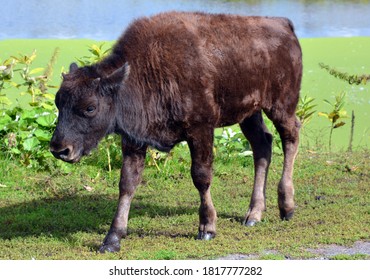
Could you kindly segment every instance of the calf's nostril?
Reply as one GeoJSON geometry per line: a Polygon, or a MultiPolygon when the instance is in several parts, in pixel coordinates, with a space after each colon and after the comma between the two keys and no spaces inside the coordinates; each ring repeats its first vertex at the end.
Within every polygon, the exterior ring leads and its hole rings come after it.
{"type": "Polygon", "coordinates": [[[70,149],[68,148],[66,148],[58,152],[59,157],[63,159],[69,158],[68,157],[70,153],[70,149]]]}
{"type": "Polygon", "coordinates": [[[57,158],[64,160],[69,160],[71,156],[73,148],[69,145],[65,147],[62,147],[58,148],[52,145],[51,144],[50,150],[53,155],[57,158]]]}

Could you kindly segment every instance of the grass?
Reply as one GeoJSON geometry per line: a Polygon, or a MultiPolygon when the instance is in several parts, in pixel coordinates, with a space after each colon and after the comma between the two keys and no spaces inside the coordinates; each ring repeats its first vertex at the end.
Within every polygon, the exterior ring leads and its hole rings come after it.
{"type": "MultiPolygon", "coordinates": [[[[119,169],[115,168],[111,174],[104,168],[104,162],[100,161],[98,166],[91,163],[99,161],[99,155],[95,154],[66,174],[57,171],[39,172],[23,169],[13,162],[2,160],[0,167],[1,172],[0,205],[1,209],[0,224],[0,259],[211,259],[237,253],[254,255],[261,259],[281,259],[285,257],[296,259],[314,258],[314,254],[304,250],[328,244],[350,245],[357,240],[369,240],[370,195],[369,191],[370,173],[367,167],[370,163],[370,151],[357,152],[353,154],[328,154],[300,152],[296,165],[296,215],[291,222],[281,222],[278,216],[276,188],[282,168],[282,156],[274,156],[270,171],[267,192],[267,210],[261,223],[251,229],[242,226],[241,221],[247,209],[252,189],[253,171],[251,157],[227,159],[217,157],[214,165],[213,198],[218,214],[218,234],[215,240],[208,242],[194,240],[197,232],[199,197],[188,172],[190,161],[186,147],[177,147],[166,165],[160,163],[161,173],[153,166],[147,166],[142,183],[137,192],[131,207],[128,237],[122,241],[121,253],[100,255],[96,252],[110,224],[117,202],[117,186],[119,178],[119,169]]],[[[369,255],[355,255],[356,259],[369,259],[369,255]]],[[[351,258],[351,256],[338,256],[338,258],[351,258]]]]}
{"type": "Polygon", "coordinates": [[[356,254],[352,255],[344,254],[339,254],[329,259],[334,260],[361,260],[366,259],[367,256],[364,254],[356,254]]]}

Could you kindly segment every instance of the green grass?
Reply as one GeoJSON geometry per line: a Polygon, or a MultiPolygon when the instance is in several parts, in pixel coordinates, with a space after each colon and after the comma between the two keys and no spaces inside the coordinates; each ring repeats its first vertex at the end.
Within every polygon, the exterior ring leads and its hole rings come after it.
{"type": "MultiPolygon", "coordinates": [[[[281,259],[286,257],[296,259],[315,258],[314,254],[304,250],[328,244],[350,245],[357,240],[369,240],[370,196],[369,192],[370,174],[368,167],[370,163],[370,153],[366,151],[349,154],[311,154],[303,151],[298,155],[295,180],[297,209],[294,219],[288,223],[280,221],[278,212],[276,187],[281,173],[282,156],[274,156],[270,171],[267,192],[267,209],[261,223],[251,229],[242,226],[241,221],[247,209],[252,189],[253,170],[251,157],[228,159],[216,157],[212,190],[214,203],[218,213],[218,234],[215,240],[204,242],[195,240],[197,230],[199,198],[188,171],[190,162],[186,146],[175,150],[167,164],[160,163],[161,173],[153,166],[146,166],[143,181],[137,192],[131,207],[128,237],[122,241],[121,253],[100,255],[96,252],[109,227],[117,202],[119,169],[115,168],[109,175],[101,158],[96,154],[86,160],[66,175],[56,170],[49,172],[37,172],[19,167],[16,163],[4,160],[0,163],[1,180],[0,197],[1,214],[0,219],[0,259],[211,259],[237,253],[254,255],[261,259],[281,259]],[[93,190],[86,190],[88,185],[93,190]]],[[[368,254],[355,257],[369,259],[368,254]]]]}
{"type": "Polygon", "coordinates": [[[352,255],[344,254],[339,254],[329,258],[332,260],[362,260],[367,258],[368,256],[364,254],[356,254],[352,255]]]}

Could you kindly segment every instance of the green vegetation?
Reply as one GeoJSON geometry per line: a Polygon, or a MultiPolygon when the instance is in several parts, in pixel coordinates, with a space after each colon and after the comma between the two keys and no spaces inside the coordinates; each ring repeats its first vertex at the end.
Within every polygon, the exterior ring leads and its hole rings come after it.
{"type": "MultiPolygon", "coordinates": [[[[343,109],[349,113],[353,111],[356,117],[356,121],[354,130],[353,145],[354,149],[366,147],[369,148],[370,140],[370,129],[368,113],[370,108],[370,89],[369,84],[350,84],[332,75],[320,68],[320,62],[335,68],[336,71],[347,73],[351,76],[355,75],[360,76],[370,73],[370,63],[369,54],[367,50],[370,46],[370,37],[355,37],[353,38],[328,38],[302,39],[301,42],[303,54],[303,77],[301,95],[310,97],[315,99],[315,110],[318,112],[331,112],[332,106],[324,102],[325,99],[331,102],[344,91],[346,94],[345,106],[343,109]]],[[[313,116],[308,126],[302,131],[301,136],[302,144],[308,149],[329,151],[329,140],[331,127],[331,123],[321,117],[316,112],[313,116]]],[[[351,129],[351,125],[345,125],[334,131],[332,138],[332,151],[347,150],[350,141],[351,129]]]]}
{"type": "Polygon", "coordinates": [[[332,136],[333,130],[341,127],[345,125],[345,121],[342,121],[343,118],[347,118],[347,113],[344,109],[345,104],[345,100],[346,94],[342,92],[342,93],[338,95],[335,97],[335,101],[334,103],[329,101],[325,99],[324,102],[330,105],[332,109],[332,111],[327,113],[321,112],[319,112],[319,115],[325,117],[329,120],[331,124],[329,138],[329,151],[331,151],[332,143],[332,136]]]}
{"type": "Polygon", "coordinates": [[[344,254],[339,254],[329,258],[332,260],[362,260],[367,258],[368,256],[364,254],[356,254],[352,255],[344,254]]]}
{"type": "Polygon", "coordinates": [[[335,77],[345,81],[349,83],[350,84],[354,84],[358,85],[362,83],[362,84],[366,84],[369,79],[370,81],[370,75],[367,74],[357,75],[352,74],[352,75],[348,73],[339,71],[334,68],[330,67],[330,66],[323,63],[320,63],[319,66],[323,69],[327,70],[329,73],[331,75],[335,77]]]}
{"type": "MultiPolygon", "coordinates": [[[[370,38],[335,39],[302,39],[304,58],[304,72],[301,98],[297,114],[303,124],[301,135],[301,147],[295,168],[296,200],[297,206],[296,215],[291,222],[280,222],[278,213],[276,188],[282,169],[282,153],[278,137],[274,137],[274,155],[269,174],[267,193],[267,209],[262,222],[252,229],[241,226],[241,221],[247,209],[252,189],[253,176],[253,162],[248,144],[237,126],[216,131],[214,177],[212,191],[218,215],[218,237],[210,242],[195,241],[195,235],[197,230],[199,199],[190,177],[190,155],[186,144],[180,144],[169,155],[149,150],[142,184],[134,199],[130,214],[129,235],[122,243],[122,251],[117,254],[98,255],[96,251],[108,229],[116,207],[121,159],[118,137],[109,135],[92,155],[76,165],[68,165],[52,158],[48,150],[48,142],[54,127],[56,112],[53,102],[53,96],[60,81],[60,75],[73,60],[83,65],[93,63],[106,55],[111,43],[103,44],[85,40],[17,40],[1,41],[0,82],[0,259],[210,259],[237,253],[254,255],[261,259],[314,258],[314,254],[305,250],[327,244],[350,245],[357,240],[369,240],[370,165],[368,112],[370,105],[369,86],[345,83],[321,70],[319,63],[324,61],[354,75],[364,78],[363,72],[370,72],[370,60],[364,58],[370,45],[370,38]],[[356,111],[356,123],[345,126],[342,121],[344,111],[356,111]],[[347,147],[349,139],[355,145],[352,153],[337,152],[347,147]],[[320,111],[330,122],[317,115],[320,111]]],[[[333,259],[369,259],[368,255],[336,255],[333,259]]],[[[270,130],[276,135],[271,123],[267,123],[270,130]]]]}
{"type": "Polygon", "coordinates": [[[24,166],[33,167],[44,166],[46,162],[51,156],[48,148],[52,133],[54,129],[57,112],[54,103],[55,96],[49,90],[55,87],[48,84],[58,52],[58,48],[56,48],[49,62],[45,68],[33,68],[32,64],[36,57],[36,50],[29,55],[20,54],[17,56],[13,56],[3,62],[0,72],[0,125],[1,153],[10,158],[18,159],[24,166]],[[14,106],[10,106],[12,102],[5,93],[11,91],[19,91],[17,95],[20,100],[27,94],[29,98],[28,106],[18,104],[14,106]],[[19,83],[14,77],[19,71],[21,80],[19,83]]]}
{"type": "Polygon", "coordinates": [[[158,162],[161,172],[154,166],[147,166],[144,172],[143,181],[134,198],[130,214],[128,237],[122,241],[121,253],[100,255],[96,252],[110,224],[117,202],[117,188],[119,177],[119,167],[109,173],[106,164],[97,153],[86,159],[70,172],[64,173],[56,169],[49,173],[22,168],[13,161],[1,160],[0,171],[3,175],[0,190],[1,224],[0,239],[0,259],[206,259],[210,259],[237,253],[254,255],[258,258],[266,259],[286,257],[295,259],[314,258],[316,255],[305,250],[328,244],[350,245],[357,240],[369,240],[370,196],[369,188],[370,182],[370,155],[368,151],[356,152],[349,154],[333,154],[300,152],[297,159],[295,173],[297,213],[291,222],[282,222],[279,218],[276,189],[282,169],[282,156],[275,154],[270,170],[267,191],[267,210],[261,223],[251,229],[240,224],[247,210],[252,188],[253,172],[252,157],[237,157],[227,160],[216,156],[212,190],[214,202],[218,213],[218,234],[216,239],[209,242],[195,241],[197,231],[199,198],[189,175],[190,157],[187,147],[180,146],[174,150],[166,164],[158,162]],[[265,255],[265,250],[274,251],[274,255],[265,255]]]}

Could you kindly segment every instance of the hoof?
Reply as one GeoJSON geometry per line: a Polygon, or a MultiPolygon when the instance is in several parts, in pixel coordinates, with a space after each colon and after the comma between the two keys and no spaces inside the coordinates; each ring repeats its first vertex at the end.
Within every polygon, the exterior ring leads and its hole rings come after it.
{"type": "Polygon", "coordinates": [[[120,247],[121,235],[115,232],[111,231],[110,231],[105,238],[98,252],[102,253],[109,252],[116,252],[120,251],[120,247]]]}
{"type": "Polygon", "coordinates": [[[119,252],[120,250],[120,243],[115,243],[113,244],[104,244],[100,247],[98,252],[101,253],[106,253],[106,252],[110,253],[119,252]]]}
{"type": "Polygon", "coordinates": [[[280,209],[280,216],[281,220],[285,221],[289,221],[291,218],[292,220],[292,218],[294,214],[294,210],[288,211],[287,211],[280,209]]]}
{"type": "Polygon", "coordinates": [[[198,235],[196,239],[199,240],[206,240],[206,241],[214,239],[216,234],[215,233],[203,232],[199,231],[198,235]]]}
{"type": "Polygon", "coordinates": [[[248,227],[253,227],[254,226],[259,222],[255,220],[248,220],[244,222],[244,225],[248,227]]]}

